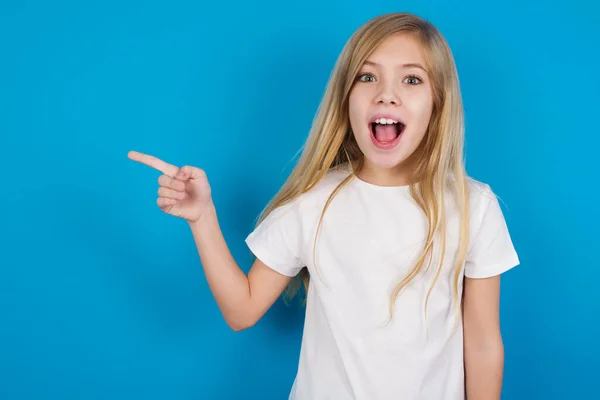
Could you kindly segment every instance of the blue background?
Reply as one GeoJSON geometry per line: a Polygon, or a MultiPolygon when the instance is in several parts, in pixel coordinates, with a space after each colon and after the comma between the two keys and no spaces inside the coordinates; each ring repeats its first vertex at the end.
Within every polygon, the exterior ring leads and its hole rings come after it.
{"type": "Polygon", "coordinates": [[[178,165],[191,164],[206,169],[212,185],[222,227],[234,256],[247,272],[251,258],[243,242],[260,210],[283,182],[306,135],[336,57],[352,32],[374,15],[392,11],[412,11],[433,21],[447,38],[456,56],[466,108],[468,169],[471,175],[490,184],[502,199],[505,213],[522,265],[504,276],[501,312],[506,351],[504,399],[572,399],[597,397],[597,379],[600,369],[599,278],[598,134],[600,11],[592,2],[545,2],[413,1],[365,1],[229,2],[155,1],[53,2],[4,0],[0,6],[0,163],[2,178],[0,234],[0,399],[286,399],[297,365],[303,317],[301,308],[278,301],[256,327],[236,334],[226,326],[207,286],[189,229],[183,220],[163,214],[155,205],[158,172],[126,159],[130,149],[146,152],[178,165]]]}

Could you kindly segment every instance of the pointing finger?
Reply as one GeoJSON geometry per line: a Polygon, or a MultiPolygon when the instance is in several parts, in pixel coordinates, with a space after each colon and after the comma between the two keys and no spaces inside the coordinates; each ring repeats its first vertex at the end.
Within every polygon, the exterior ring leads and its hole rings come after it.
{"type": "Polygon", "coordinates": [[[174,177],[180,169],[175,166],[167,163],[153,156],[145,154],[135,151],[130,151],[127,156],[132,160],[149,166],[159,171],[168,176],[174,177]]]}

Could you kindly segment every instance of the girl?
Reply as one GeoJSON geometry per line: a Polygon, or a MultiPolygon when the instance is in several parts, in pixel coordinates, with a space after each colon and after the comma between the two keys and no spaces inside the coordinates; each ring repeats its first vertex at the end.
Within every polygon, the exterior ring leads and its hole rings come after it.
{"type": "Polygon", "coordinates": [[[307,291],[306,314],[299,366],[289,399],[368,399],[499,399],[503,369],[503,346],[498,321],[499,275],[519,263],[496,197],[488,185],[467,177],[463,162],[463,112],[456,69],[450,49],[439,31],[427,21],[406,13],[391,13],[370,20],[353,34],[339,57],[301,158],[282,189],[268,205],[246,242],[256,258],[247,276],[236,264],[222,236],[207,177],[201,169],[189,166],[179,168],[145,154],[130,152],[129,157],[161,171],[157,202],[162,211],[188,220],[210,288],[227,323],[236,331],[255,325],[287,286],[292,295],[302,280],[307,291]]]}

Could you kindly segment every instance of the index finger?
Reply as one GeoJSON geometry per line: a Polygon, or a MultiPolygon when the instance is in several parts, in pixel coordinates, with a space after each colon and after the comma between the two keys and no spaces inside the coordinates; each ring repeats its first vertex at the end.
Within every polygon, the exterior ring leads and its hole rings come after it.
{"type": "Polygon", "coordinates": [[[175,177],[179,170],[179,168],[173,165],[167,163],[153,156],[145,154],[135,151],[131,151],[128,153],[128,157],[132,160],[149,166],[160,171],[164,174],[171,177],[175,177]]]}

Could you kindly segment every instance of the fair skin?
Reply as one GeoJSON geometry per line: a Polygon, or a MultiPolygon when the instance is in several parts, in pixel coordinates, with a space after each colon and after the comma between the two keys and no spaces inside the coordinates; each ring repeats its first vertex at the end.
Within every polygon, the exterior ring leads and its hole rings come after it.
{"type": "Polygon", "coordinates": [[[500,327],[499,314],[500,280],[499,276],[482,279],[465,278],[463,296],[463,314],[465,375],[467,400],[499,400],[501,396],[504,364],[504,349],[500,327]]]}
{"type": "MultiPolygon", "coordinates": [[[[375,51],[363,67],[350,97],[350,122],[357,141],[365,155],[365,165],[359,177],[376,185],[405,185],[411,182],[411,158],[426,132],[432,108],[431,86],[420,47],[413,37],[398,35],[390,38],[375,51]],[[397,146],[385,150],[373,145],[369,121],[377,112],[398,118],[406,126],[397,146]]],[[[234,260],[221,232],[206,173],[201,169],[190,166],[178,167],[146,154],[132,151],[127,155],[130,159],[160,171],[157,205],[163,212],[187,220],[194,238],[209,287],[226,322],[234,330],[239,331],[253,326],[267,311],[281,294],[291,279],[273,270],[257,259],[246,274],[234,260]]],[[[486,279],[466,279],[463,293],[465,351],[466,391],[468,400],[500,399],[503,364],[503,350],[498,318],[499,281],[497,277],[486,279]]]]}
{"type": "MultiPolygon", "coordinates": [[[[415,37],[407,34],[398,34],[385,40],[369,57],[359,74],[349,99],[350,123],[357,142],[365,156],[363,169],[359,172],[358,177],[375,185],[388,186],[406,185],[411,183],[411,158],[425,135],[430,119],[433,105],[432,88],[421,46],[415,37]],[[372,132],[369,125],[372,117],[383,114],[399,119],[406,126],[397,145],[387,149],[378,148],[371,139],[372,132]]],[[[499,320],[499,277],[484,279],[465,279],[463,296],[464,322],[466,393],[469,400],[500,399],[502,382],[504,355],[499,320]]]]}
{"type": "Polygon", "coordinates": [[[291,279],[276,272],[257,259],[247,274],[241,269],[234,259],[225,241],[218,221],[216,209],[212,199],[210,186],[205,171],[191,166],[178,167],[165,162],[153,156],[132,151],[128,153],[129,158],[160,171],[157,205],[165,213],[184,219],[188,222],[194,238],[209,287],[226,322],[233,330],[240,331],[253,326],[266,312],[281,294],[291,279]]]}
{"type": "Polygon", "coordinates": [[[349,106],[350,122],[355,138],[365,157],[365,164],[358,177],[380,186],[406,185],[411,182],[411,157],[426,133],[433,107],[432,88],[420,44],[412,35],[400,34],[388,38],[373,52],[360,70],[349,98],[349,106]],[[373,144],[370,122],[375,115],[384,114],[402,123],[406,126],[397,145],[390,149],[380,149],[373,144]]]}

